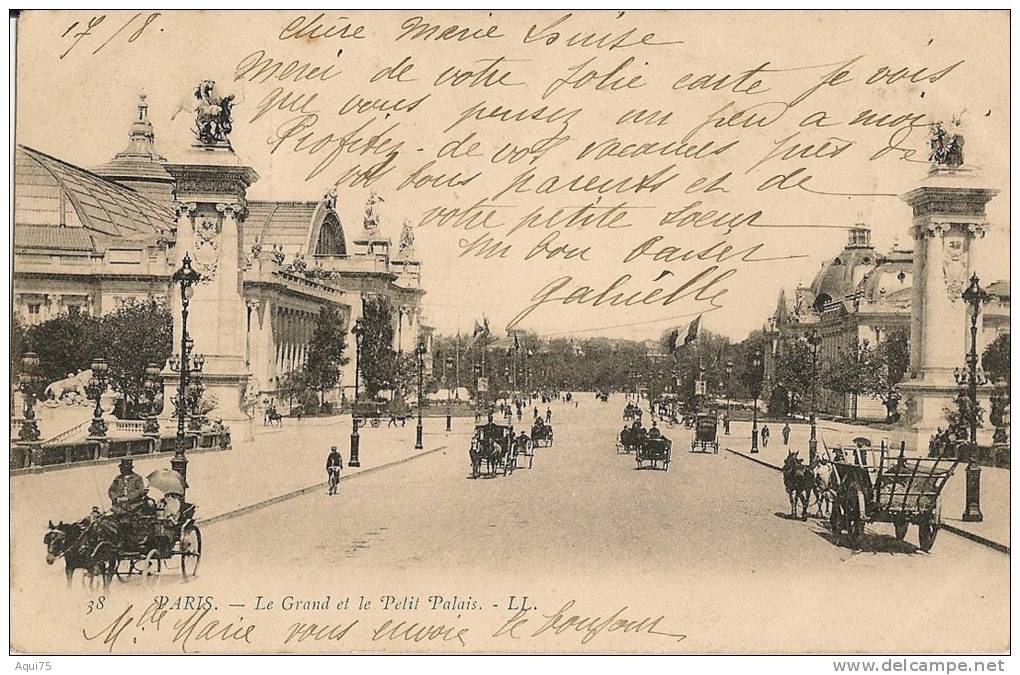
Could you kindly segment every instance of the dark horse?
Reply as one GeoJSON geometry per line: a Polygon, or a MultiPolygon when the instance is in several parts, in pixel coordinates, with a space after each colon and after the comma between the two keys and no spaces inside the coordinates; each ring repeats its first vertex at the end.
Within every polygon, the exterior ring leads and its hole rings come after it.
{"type": "Polygon", "coordinates": [[[815,481],[812,471],[800,460],[798,452],[790,451],[787,456],[782,469],[784,485],[790,501],[792,518],[797,518],[797,500],[802,503],[802,520],[807,520],[808,505],[809,497],[815,486],[815,481]]]}
{"type": "Polygon", "coordinates": [[[113,535],[100,521],[87,518],[76,523],[49,523],[49,530],[43,538],[47,549],[46,562],[51,566],[58,558],[63,557],[65,561],[65,573],[68,586],[71,584],[74,571],[78,569],[84,570],[88,581],[93,584],[100,579],[104,587],[108,586],[114,574],[117,559],[117,555],[112,541],[113,535]]]}

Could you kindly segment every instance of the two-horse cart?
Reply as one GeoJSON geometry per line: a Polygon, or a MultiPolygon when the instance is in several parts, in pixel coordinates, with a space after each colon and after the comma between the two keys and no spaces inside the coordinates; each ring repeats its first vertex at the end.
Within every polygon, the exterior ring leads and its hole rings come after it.
{"type": "Polygon", "coordinates": [[[857,548],[863,537],[865,524],[869,522],[885,522],[894,524],[896,538],[905,539],[909,524],[917,524],[920,549],[927,552],[931,550],[941,525],[940,493],[957,467],[959,461],[936,458],[904,457],[902,447],[899,455],[888,455],[884,443],[874,464],[868,463],[868,453],[855,453],[856,462],[833,462],[838,484],[830,519],[831,530],[837,534],[845,534],[850,545],[857,548]]]}
{"type": "Polygon", "coordinates": [[[717,419],[716,415],[706,413],[697,415],[694,425],[694,435],[691,442],[690,452],[709,452],[710,450],[716,455],[719,450],[719,444],[717,436],[717,419]]]}
{"type": "Polygon", "coordinates": [[[515,440],[512,426],[499,424],[491,421],[483,424],[476,425],[469,452],[473,478],[478,478],[482,472],[482,464],[486,463],[486,471],[490,477],[496,475],[497,471],[502,470],[504,476],[512,473],[515,467],[515,440]]]}

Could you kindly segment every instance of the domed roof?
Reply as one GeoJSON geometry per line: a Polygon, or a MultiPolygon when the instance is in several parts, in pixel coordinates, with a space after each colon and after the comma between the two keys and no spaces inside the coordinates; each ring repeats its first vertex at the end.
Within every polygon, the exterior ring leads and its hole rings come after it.
{"type": "Polygon", "coordinates": [[[861,224],[850,229],[848,243],[837,257],[823,263],[810,287],[816,309],[830,301],[839,300],[855,292],[862,279],[877,263],[877,255],[870,243],[870,230],[861,224]]]}

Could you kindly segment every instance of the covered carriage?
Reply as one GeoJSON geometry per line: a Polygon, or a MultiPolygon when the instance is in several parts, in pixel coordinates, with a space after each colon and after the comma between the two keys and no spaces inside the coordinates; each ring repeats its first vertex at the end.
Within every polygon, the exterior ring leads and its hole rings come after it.
{"type": "Polygon", "coordinates": [[[635,459],[639,468],[644,468],[646,463],[652,469],[661,469],[667,472],[671,457],[672,443],[670,439],[649,433],[643,437],[636,446],[635,453],[635,459]]]}
{"type": "Polygon", "coordinates": [[[717,436],[717,418],[715,414],[707,413],[703,413],[696,416],[693,423],[694,433],[691,442],[690,452],[712,452],[717,455],[719,449],[719,444],[717,436]]]}
{"type": "Polygon", "coordinates": [[[502,470],[504,476],[512,473],[515,467],[515,440],[512,426],[494,422],[490,419],[487,423],[476,425],[472,439],[469,453],[472,470],[472,478],[478,478],[482,473],[483,462],[489,476],[495,476],[498,470],[502,470]]]}

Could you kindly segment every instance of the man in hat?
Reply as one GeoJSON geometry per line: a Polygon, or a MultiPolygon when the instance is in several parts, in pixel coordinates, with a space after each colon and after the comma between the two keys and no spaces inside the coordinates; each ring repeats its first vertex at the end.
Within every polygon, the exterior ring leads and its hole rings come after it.
{"type": "Polygon", "coordinates": [[[134,513],[142,505],[146,492],[145,484],[141,476],[133,472],[133,463],[131,459],[126,458],[120,461],[120,474],[113,481],[108,491],[108,495],[111,500],[113,512],[118,515],[134,513]]]}

